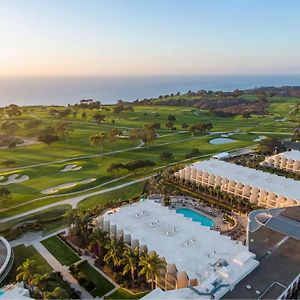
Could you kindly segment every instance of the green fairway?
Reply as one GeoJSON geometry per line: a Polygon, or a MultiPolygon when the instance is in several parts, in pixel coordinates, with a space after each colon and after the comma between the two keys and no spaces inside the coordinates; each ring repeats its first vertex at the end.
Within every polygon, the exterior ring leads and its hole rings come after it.
{"type": "Polygon", "coordinates": [[[70,248],[57,236],[52,237],[42,241],[41,242],[56,259],[63,265],[69,266],[80,260],[80,259],[76,253],[70,248]]]}
{"type": "MultiPolygon", "coordinates": [[[[11,174],[28,175],[29,180],[18,183],[12,183],[5,186],[11,191],[11,199],[0,202],[0,214],[1,218],[21,213],[69,198],[75,195],[87,194],[91,189],[95,191],[102,189],[101,185],[127,175],[134,175],[125,170],[121,169],[119,174],[106,171],[113,162],[122,164],[137,160],[151,160],[156,164],[154,167],[138,170],[136,175],[140,177],[164,165],[182,161],[192,148],[198,148],[204,157],[224,151],[228,151],[257,144],[254,140],[260,136],[276,136],[283,138],[290,136],[298,117],[289,115],[290,108],[297,103],[297,99],[286,97],[273,97],[268,108],[269,113],[263,116],[253,115],[249,118],[244,118],[240,115],[233,117],[219,117],[211,115],[208,110],[200,110],[194,107],[173,106],[135,105],[133,111],[126,111],[116,115],[112,111],[112,106],[108,106],[109,111],[101,110],[101,114],[105,115],[105,122],[98,126],[92,119],[95,111],[78,109],[76,118],[69,117],[65,120],[49,114],[51,107],[34,107],[24,112],[21,117],[12,120],[18,124],[17,135],[22,136],[34,136],[34,131],[25,129],[24,124],[33,116],[39,118],[44,126],[55,126],[58,122],[69,121],[73,130],[68,138],[62,138],[48,146],[42,143],[13,148],[0,149],[0,169],[1,182],[5,182],[11,174]],[[89,137],[101,131],[109,133],[112,128],[118,128],[125,137],[132,128],[141,128],[148,123],[160,123],[161,127],[157,131],[157,136],[152,146],[142,145],[140,140],[131,140],[127,138],[118,138],[115,147],[107,140],[104,145],[104,157],[100,158],[98,149],[90,145],[89,137]],[[231,137],[237,142],[221,145],[210,145],[210,140],[221,136],[221,133],[213,136],[206,134],[197,134],[193,136],[180,126],[184,123],[191,124],[210,121],[213,125],[213,132],[235,132],[231,137]],[[161,162],[160,157],[162,152],[169,152],[174,155],[169,162],[161,162]],[[174,126],[177,130],[170,130],[166,126],[170,114],[175,116],[174,126]],[[61,172],[68,164],[73,164],[80,169],[76,171],[61,172]],[[13,159],[16,163],[8,171],[1,163],[13,159]],[[87,115],[87,120],[80,117],[84,111],[87,115]],[[111,151],[121,151],[114,154],[111,151]],[[87,183],[78,184],[83,181],[87,183]]],[[[97,196],[94,198],[83,201],[85,207],[97,203],[97,196]]],[[[246,99],[253,101],[256,97],[247,94],[246,99]]],[[[118,185],[120,181],[116,182],[111,185],[118,185]]],[[[135,194],[132,186],[132,190],[130,195],[135,194]]],[[[0,124],[4,121],[3,117],[0,124]]]]}
{"type": "Polygon", "coordinates": [[[121,288],[120,288],[117,290],[109,296],[105,298],[108,299],[140,299],[145,296],[148,292],[135,293],[131,293],[131,292],[125,289],[121,288]]]}

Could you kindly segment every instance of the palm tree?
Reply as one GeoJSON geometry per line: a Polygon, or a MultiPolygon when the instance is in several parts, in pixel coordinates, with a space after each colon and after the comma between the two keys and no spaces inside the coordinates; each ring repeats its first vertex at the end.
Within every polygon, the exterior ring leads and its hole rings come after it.
{"type": "Polygon", "coordinates": [[[151,285],[152,291],[154,288],[154,282],[155,278],[159,275],[160,271],[166,268],[166,262],[161,259],[156,253],[150,255],[146,254],[142,256],[140,261],[139,264],[142,268],[140,272],[138,273],[141,275],[145,275],[147,280],[150,281],[151,279],[151,285]]]}
{"type": "Polygon", "coordinates": [[[75,220],[75,226],[77,230],[82,238],[84,245],[86,245],[88,241],[88,231],[89,225],[90,225],[92,220],[92,216],[87,212],[83,211],[78,211],[77,216],[75,220]]]}
{"type": "Polygon", "coordinates": [[[91,242],[89,246],[90,249],[92,249],[95,247],[97,247],[97,251],[96,255],[99,257],[103,257],[105,251],[105,247],[109,240],[108,237],[108,233],[104,231],[99,228],[95,229],[91,236],[91,242]]]}
{"type": "Polygon", "coordinates": [[[130,272],[132,281],[132,287],[134,287],[135,277],[135,273],[138,268],[139,262],[139,249],[137,246],[133,251],[129,248],[126,249],[123,255],[123,259],[121,260],[121,264],[124,264],[123,275],[123,276],[130,272]]]}
{"type": "Polygon", "coordinates": [[[109,243],[105,246],[105,248],[107,251],[106,255],[104,257],[104,261],[107,263],[112,262],[112,263],[114,267],[118,267],[120,264],[120,254],[121,246],[119,242],[115,239],[111,239],[109,243]]]}
{"type": "Polygon", "coordinates": [[[103,152],[104,144],[107,138],[107,134],[105,132],[101,132],[97,135],[91,136],[89,140],[90,140],[90,144],[95,147],[98,147],[100,152],[101,157],[103,157],[103,152]]]}
{"type": "Polygon", "coordinates": [[[17,273],[18,271],[16,278],[17,281],[23,281],[28,284],[30,284],[34,277],[38,269],[36,261],[28,258],[17,268],[17,273]]]}
{"type": "Polygon", "coordinates": [[[44,299],[70,299],[70,297],[66,291],[66,290],[60,287],[56,287],[53,292],[45,292],[44,295],[44,299]]]}

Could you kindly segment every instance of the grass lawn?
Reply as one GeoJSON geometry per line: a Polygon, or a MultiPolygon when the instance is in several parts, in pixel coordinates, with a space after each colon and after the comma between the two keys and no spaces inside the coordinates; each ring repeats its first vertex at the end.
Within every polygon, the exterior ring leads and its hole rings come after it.
{"type": "Polygon", "coordinates": [[[99,204],[103,204],[109,201],[114,200],[121,202],[125,200],[132,199],[141,195],[145,183],[144,182],[140,182],[117,190],[94,196],[88,198],[79,202],[78,207],[81,208],[85,209],[90,208],[99,204]]]}
{"type": "Polygon", "coordinates": [[[47,262],[38,252],[33,246],[30,246],[26,247],[26,246],[22,244],[13,248],[14,256],[14,261],[13,266],[10,272],[9,276],[7,280],[10,281],[15,281],[15,280],[17,273],[17,268],[28,258],[35,261],[37,263],[38,269],[38,273],[43,274],[47,272],[51,272],[52,270],[51,266],[47,263],[47,262]]]}
{"type": "Polygon", "coordinates": [[[110,291],[114,288],[114,285],[104,277],[91,266],[86,262],[87,263],[80,264],[79,269],[82,272],[86,275],[87,279],[91,281],[95,284],[96,287],[97,288],[90,293],[95,297],[101,297],[110,291]]]}
{"type": "Polygon", "coordinates": [[[63,216],[67,210],[71,209],[71,205],[59,205],[54,207],[40,211],[41,212],[34,213],[22,218],[18,218],[1,224],[0,228],[0,234],[9,239],[10,235],[10,229],[19,225],[26,221],[31,221],[35,220],[42,226],[44,235],[54,232],[67,226],[66,220],[63,216]]]}
{"type": "Polygon", "coordinates": [[[143,297],[150,292],[132,293],[126,289],[120,288],[106,298],[104,299],[139,299],[143,297]]]}
{"type": "Polygon", "coordinates": [[[53,236],[53,237],[46,239],[41,242],[56,259],[63,265],[69,266],[74,263],[80,260],[80,259],[77,254],[73,252],[73,250],[68,247],[58,236],[53,236]]]}

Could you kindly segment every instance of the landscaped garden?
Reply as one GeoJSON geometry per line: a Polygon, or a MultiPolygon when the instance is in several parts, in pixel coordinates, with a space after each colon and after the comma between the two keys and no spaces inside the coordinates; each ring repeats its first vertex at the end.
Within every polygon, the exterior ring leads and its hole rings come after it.
{"type": "Polygon", "coordinates": [[[76,253],[67,245],[57,236],[54,236],[42,241],[41,242],[56,259],[63,265],[69,266],[79,261],[80,259],[76,253]]]}

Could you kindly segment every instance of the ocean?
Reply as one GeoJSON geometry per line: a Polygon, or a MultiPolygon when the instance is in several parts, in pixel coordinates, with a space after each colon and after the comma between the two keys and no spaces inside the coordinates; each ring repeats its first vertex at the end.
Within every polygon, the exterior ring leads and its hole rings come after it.
{"type": "Polygon", "coordinates": [[[202,89],[211,90],[218,90],[229,91],[237,88],[242,89],[266,86],[300,85],[300,75],[278,75],[244,76],[204,76],[100,76],[78,77],[0,77],[0,107],[13,103],[19,105],[47,105],[56,104],[60,105],[73,104],[83,99],[94,99],[106,104],[110,104],[114,103],[118,100],[124,100],[131,101],[144,98],[157,97],[162,94],[167,94],[180,92],[195,91],[202,89]]]}

